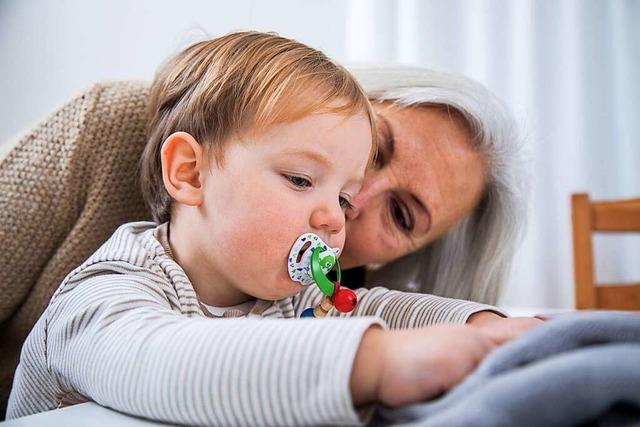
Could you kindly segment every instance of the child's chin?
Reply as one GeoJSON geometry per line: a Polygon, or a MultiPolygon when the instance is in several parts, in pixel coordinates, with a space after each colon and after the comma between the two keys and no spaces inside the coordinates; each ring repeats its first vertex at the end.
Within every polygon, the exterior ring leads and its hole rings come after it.
{"type": "Polygon", "coordinates": [[[258,298],[260,299],[271,300],[279,300],[295,296],[307,288],[307,287],[300,284],[289,279],[285,281],[281,282],[273,288],[273,292],[266,293],[258,298]]]}
{"type": "Polygon", "coordinates": [[[298,294],[307,288],[307,286],[304,286],[297,282],[291,281],[293,280],[288,280],[286,287],[283,287],[282,290],[283,294],[287,294],[282,298],[291,297],[292,297],[298,294]]]}

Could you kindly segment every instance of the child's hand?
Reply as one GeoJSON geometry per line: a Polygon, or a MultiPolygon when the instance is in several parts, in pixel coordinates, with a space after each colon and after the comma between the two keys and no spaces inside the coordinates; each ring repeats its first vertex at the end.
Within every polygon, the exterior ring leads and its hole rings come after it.
{"type": "Polygon", "coordinates": [[[477,327],[494,342],[499,345],[517,337],[531,328],[539,325],[544,322],[538,318],[528,317],[522,317],[504,318],[490,311],[483,311],[474,314],[469,317],[467,323],[477,327]]]}
{"type": "Polygon", "coordinates": [[[469,325],[440,325],[415,329],[386,331],[378,328],[372,328],[365,333],[355,359],[351,377],[351,390],[354,404],[358,405],[375,401],[394,407],[422,401],[436,396],[448,390],[470,373],[483,358],[496,345],[477,328],[469,325]]]}

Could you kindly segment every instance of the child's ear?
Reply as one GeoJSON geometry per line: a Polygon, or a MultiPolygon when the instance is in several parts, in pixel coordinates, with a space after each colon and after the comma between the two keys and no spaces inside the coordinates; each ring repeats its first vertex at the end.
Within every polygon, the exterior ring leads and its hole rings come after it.
{"type": "Polygon", "coordinates": [[[163,181],[166,189],[173,199],[186,205],[195,206],[200,205],[203,199],[202,188],[202,176],[201,172],[204,166],[203,149],[201,145],[189,133],[183,132],[175,132],[168,137],[163,143],[161,149],[161,157],[163,181]]]}

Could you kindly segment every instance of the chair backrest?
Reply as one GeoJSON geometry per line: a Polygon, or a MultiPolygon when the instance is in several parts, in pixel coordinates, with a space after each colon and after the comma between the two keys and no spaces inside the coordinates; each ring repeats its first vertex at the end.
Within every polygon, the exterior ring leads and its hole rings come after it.
{"type": "MultiPolygon", "coordinates": [[[[601,309],[640,310],[640,283],[596,283],[594,277],[592,239],[592,232],[640,232],[640,198],[636,199],[613,201],[591,201],[588,194],[581,193],[572,195],[572,212],[575,291],[576,309],[601,309]]],[[[637,258],[640,262],[640,253],[637,258]]]]}

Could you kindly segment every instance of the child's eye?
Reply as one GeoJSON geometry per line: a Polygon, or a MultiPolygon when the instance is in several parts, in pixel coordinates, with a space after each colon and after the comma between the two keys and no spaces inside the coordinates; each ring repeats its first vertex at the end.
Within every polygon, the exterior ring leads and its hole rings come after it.
{"type": "Polygon", "coordinates": [[[283,178],[284,177],[292,184],[297,187],[302,188],[307,188],[312,186],[311,181],[303,177],[293,175],[283,174],[283,178]]]}
{"type": "Polygon", "coordinates": [[[350,201],[344,197],[341,196],[339,199],[340,205],[343,209],[350,209],[354,206],[350,203],[350,201]]]}

